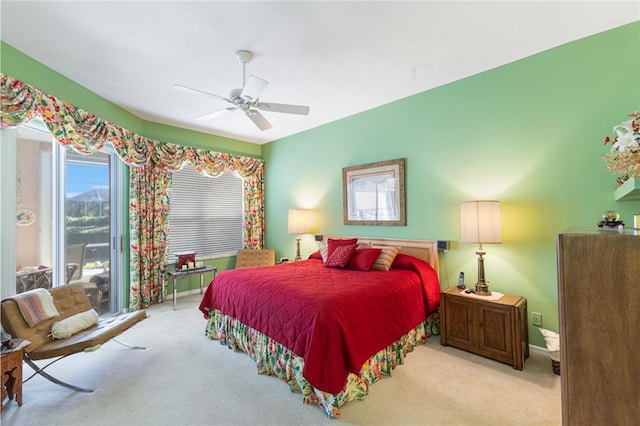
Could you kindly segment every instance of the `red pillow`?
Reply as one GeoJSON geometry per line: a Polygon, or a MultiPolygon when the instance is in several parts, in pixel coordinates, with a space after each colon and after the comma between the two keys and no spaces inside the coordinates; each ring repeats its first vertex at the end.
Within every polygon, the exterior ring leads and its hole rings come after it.
{"type": "Polygon", "coordinates": [[[378,257],[382,250],[374,248],[365,248],[361,249],[356,249],[354,254],[345,268],[349,269],[367,271],[371,269],[371,267],[378,257]]]}
{"type": "Polygon", "coordinates": [[[412,269],[412,263],[416,258],[413,257],[405,254],[399,253],[398,253],[395,258],[392,264],[391,269],[412,269]]]}
{"type": "Polygon", "coordinates": [[[320,250],[317,250],[309,255],[308,259],[318,259],[322,260],[322,256],[321,255],[320,250]]]}
{"type": "Polygon", "coordinates": [[[356,249],[356,244],[341,246],[336,247],[332,254],[328,256],[325,266],[329,267],[344,268],[348,263],[354,254],[356,249]]]}
{"type": "Polygon", "coordinates": [[[328,238],[327,241],[328,250],[327,253],[327,258],[329,258],[335,249],[337,247],[341,246],[356,245],[357,243],[357,238],[349,239],[336,239],[328,238]]]}

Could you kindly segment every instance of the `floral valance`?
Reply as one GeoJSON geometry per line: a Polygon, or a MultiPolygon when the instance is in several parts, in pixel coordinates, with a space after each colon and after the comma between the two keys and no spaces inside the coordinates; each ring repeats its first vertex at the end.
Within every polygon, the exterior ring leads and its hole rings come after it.
{"type": "Polygon", "coordinates": [[[88,154],[97,152],[107,143],[111,144],[120,158],[127,164],[134,167],[150,163],[172,171],[178,170],[188,163],[201,173],[216,176],[226,171],[234,171],[243,177],[260,176],[264,173],[264,163],[262,159],[215,152],[149,139],[123,128],[74,106],[15,78],[0,73],[0,128],[11,128],[28,122],[37,116],[41,117],[53,136],[60,144],[70,147],[80,153],[88,154]]]}

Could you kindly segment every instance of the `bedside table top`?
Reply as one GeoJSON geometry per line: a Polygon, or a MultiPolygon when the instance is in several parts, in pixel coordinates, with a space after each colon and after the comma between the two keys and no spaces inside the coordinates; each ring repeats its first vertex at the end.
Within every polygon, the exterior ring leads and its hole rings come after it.
{"type": "Polygon", "coordinates": [[[443,290],[442,289],[442,293],[453,296],[455,296],[470,300],[488,303],[493,303],[512,306],[517,305],[527,300],[523,297],[514,295],[503,294],[501,298],[494,300],[488,297],[473,295],[475,296],[468,295],[464,293],[464,289],[460,289],[454,286],[443,290]]]}

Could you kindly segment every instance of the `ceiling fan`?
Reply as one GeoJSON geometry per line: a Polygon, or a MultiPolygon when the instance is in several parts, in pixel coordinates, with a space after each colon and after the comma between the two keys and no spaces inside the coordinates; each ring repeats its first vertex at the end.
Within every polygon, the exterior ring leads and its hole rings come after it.
{"type": "Polygon", "coordinates": [[[214,118],[236,110],[242,110],[248,118],[249,117],[258,128],[263,131],[273,127],[260,111],[265,111],[303,115],[308,115],[310,107],[306,106],[274,103],[268,102],[260,102],[259,97],[266,88],[269,82],[253,75],[249,75],[248,80],[246,77],[245,68],[247,63],[253,59],[253,54],[246,50],[238,50],[235,54],[238,60],[242,63],[243,71],[243,88],[232,89],[228,97],[222,96],[177,84],[173,84],[172,88],[180,91],[208,96],[218,100],[223,100],[233,105],[206,114],[196,118],[200,120],[206,120],[214,118]]]}

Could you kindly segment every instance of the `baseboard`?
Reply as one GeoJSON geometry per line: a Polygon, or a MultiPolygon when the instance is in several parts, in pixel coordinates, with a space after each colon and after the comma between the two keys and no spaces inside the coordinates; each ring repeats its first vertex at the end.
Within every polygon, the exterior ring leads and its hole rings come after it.
{"type": "Polygon", "coordinates": [[[529,343],[529,347],[530,353],[533,352],[544,355],[549,356],[549,352],[546,347],[542,347],[530,344],[529,343]]]}

